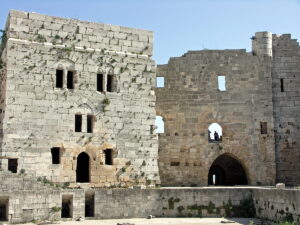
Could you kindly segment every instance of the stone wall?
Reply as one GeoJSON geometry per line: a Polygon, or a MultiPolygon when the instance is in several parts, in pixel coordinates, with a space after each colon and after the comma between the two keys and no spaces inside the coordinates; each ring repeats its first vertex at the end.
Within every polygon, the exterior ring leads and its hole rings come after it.
{"type": "Polygon", "coordinates": [[[87,152],[89,163],[85,165],[88,169],[90,185],[94,187],[125,186],[136,184],[151,184],[160,183],[157,161],[158,155],[157,135],[153,133],[155,118],[155,94],[153,89],[155,84],[155,62],[151,59],[153,32],[116,26],[86,22],[12,10],[8,18],[6,53],[5,59],[6,63],[5,80],[6,94],[2,88],[1,98],[5,100],[1,107],[6,107],[4,116],[1,120],[4,134],[1,135],[1,151],[2,157],[18,159],[18,172],[22,169],[36,176],[44,176],[55,182],[76,182],[77,158],[81,152],[87,152]],[[51,151],[53,147],[60,148],[60,164],[52,164],[51,151]],[[56,69],[62,70],[64,75],[62,88],[56,88],[56,69]],[[82,132],[75,132],[75,114],[82,114],[82,132]],[[113,165],[106,165],[104,149],[112,149],[113,165]],[[102,84],[107,90],[97,91],[97,74],[103,74],[102,84]],[[93,133],[87,133],[87,115],[93,116],[93,133]],[[67,71],[72,71],[74,89],[67,88],[67,71]],[[108,75],[113,76],[112,90],[108,91],[108,75]]]}
{"type": "Polygon", "coordinates": [[[204,50],[202,51],[190,51],[181,57],[171,58],[167,65],[160,65],[157,69],[157,77],[164,77],[164,88],[156,88],[157,101],[156,106],[157,115],[164,117],[165,132],[159,135],[159,165],[162,184],[168,186],[208,185],[209,181],[208,177],[213,164],[218,158],[218,164],[225,172],[225,179],[232,180],[230,184],[258,184],[269,185],[275,183],[275,161],[273,119],[272,90],[271,61],[269,57],[258,57],[248,53],[244,50],[204,50]],[[222,141],[210,141],[208,135],[208,127],[213,123],[218,123],[222,128],[222,141]],[[244,169],[247,181],[239,183],[231,174],[244,169]],[[226,91],[218,90],[218,75],[224,75],[226,80],[226,91]],[[231,159],[236,165],[222,163],[223,158],[231,159]],[[267,132],[262,134],[261,123],[266,123],[267,132]],[[230,171],[231,165],[237,169],[230,171]]]}
{"type": "Polygon", "coordinates": [[[290,185],[300,185],[300,104],[300,49],[299,44],[296,39],[292,39],[290,34],[280,35],[273,35],[273,65],[272,69],[273,89],[274,118],[275,124],[274,128],[275,130],[275,146],[276,152],[277,178],[278,182],[283,182],[290,185]]]}
{"type": "Polygon", "coordinates": [[[34,220],[75,220],[81,217],[91,217],[97,219],[130,218],[146,217],[150,215],[158,217],[249,217],[253,216],[273,220],[291,219],[300,222],[300,190],[250,187],[219,187],[191,188],[175,188],[141,189],[62,189],[41,181],[37,182],[36,178],[31,177],[28,175],[18,175],[7,172],[0,171],[0,177],[2,181],[0,185],[0,205],[4,199],[8,201],[8,220],[15,223],[28,222],[34,220]],[[71,199],[70,207],[71,211],[70,218],[62,218],[63,203],[65,196],[71,199]],[[93,210],[93,215],[87,215],[87,194],[94,197],[93,210]]]}

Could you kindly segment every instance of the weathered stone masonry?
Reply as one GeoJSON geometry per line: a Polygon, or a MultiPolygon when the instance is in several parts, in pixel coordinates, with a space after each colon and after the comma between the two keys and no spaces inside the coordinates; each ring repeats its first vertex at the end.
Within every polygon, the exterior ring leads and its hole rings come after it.
{"type": "Polygon", "coordinates": [[[159,163],[162,185],[206,185],[211,183],[213,174],[217,175],[217,183],[227,184],[238,184],[269,185],[275,183],[275,176],[277,182],[283,182],[290,185],[299,185],[300,181],[299,114],[300,78],[299,43],[288,35],[279,36],[268,32],[259,32],[252,38],[253,52],[247,54],[245,50],[214,50],[190,51],[181,57],[171,58],[168,64],[158,66],[157,77],[164,77],[165,87],[156,89],[157,100],[156,105],[157,115],[162,116],[165,122],[165,132],[159,135],[159,163]],[[223,133],[221,141],[209,141],[207,129],[211,123],[218,123],[222,128],[223,133]],[[218,91],[218,79],[220,75],[225,76],[226,84],[226,91],[218,91]],[[247,181],[237,179],[243,175],[247,181]]]}
{"type": "Polygon", "coordinates": [[[151,59],[153,32],[109,25],[92,23],[37,14],[17,11],[10,11],[6,28],[7,41],[2,54],[4,65],[1,74],[1,158],[13,158],[18,160],[17,171],[23,169],[28,173],[32,173],[36,176],[44,176],[55,182],[76,182],[76,168],[81,163],[76,160],[81,152],[87,153],[88,157],[85,163],[88,168],[86,176],[91,186],[126,186],[136,184],[153,184],[160,183],[157,162],[157,136],[153,132],[155,117],[155,96],[153,88],[155,84],[155,62],[151,59]],[[52,164],[51,148],[59,148],[60,164],[52,164]],[[75,132],[75,115],[81,115],[81,132],[75,132]],[[109,148],[112,153],[112,165],[106,165],[105,150],[109,148]],[[87,132],[87,118],[92,115],[93,130],[91,134],[87,132]],[[62,88],[57,88],[57,72],[63,75],[62,88]],[[103,86],[101,91],[97,91],[97,85],[103,86]],[[103,76],[101,80],[96,76],[103,76]]]}

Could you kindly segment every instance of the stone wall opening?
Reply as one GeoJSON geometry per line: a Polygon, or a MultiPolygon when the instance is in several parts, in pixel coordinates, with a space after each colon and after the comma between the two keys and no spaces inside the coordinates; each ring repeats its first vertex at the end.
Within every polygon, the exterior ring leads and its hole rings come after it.
{"type": "Polygon", "coordinates": [[[74,73],[72,71],[68,71],[67,74],[67,88],[70,89],[74,89],[74,73]]]}
{"type": "Polygon", "coordinates": [[[222,142],[222,135],[223,137],[222,131],[222,127],[217,123],[212,123],[208,128],[208,141],[211,142],[222,142]]]}
{"type": "Polygon", "coordinates": [[[87,133],[93,133],[93,125],[94,117],[96,116],[92,115],[87,115],[87,133]]]}
{"type": "Polygon", "coordinates": [[[267,122],[260,122],[261,135],[262,134],[267,134],[267,122]]]}
{"type": "Polygon", "coordinates": [[[104,81],[103,76],[104,78],[103,74],[97,74],[97,91],[102,92],[104,91],[103,86],[103,79],[104,81]]]}
{"type": "Polygon", "coordinates": [[[58,147],[55,147],[51,148],[52,164],[60,164],[60,148],[58,147]]]}
{"type": "Polygon", "coordinates": [[[63,88],[63,70],[56,70],[56,88],[63,88]]]}
{"type": "Polygon", "coordinates": [[[62,195],[62,201],[61,214],[61,218],[72,218],[73,214],[73,195],[62,195]]]}
{"type": "Polygon", "coordinates": [[[284,80],[282,77],[280,80],[280,88],[281,92],[284,92],[284,80]]]}
{"type": "Polygon", "coordinates": [[[82,130],[82,115],[80,114],[76,114],[75,117],[75,132],[81,132],[82,130]]]}
{"type": "Polygon", "coordinates": [[[104,149],[105,161],[105,165],[113,165],[112,150],[113,149],[106,149],[105,151],[104,149]]]}
{"type": "Polygon", "coordinates": [[[12,172],[13,173],[17,173],[18,161],[18,159],[8,159],[8,170],[12,172]]]}
{"type": "Polygon", "coordinates": [[[107,89],[106,87],[108,93],[109,92],[113,92],[114,91],[113,88],[113,84],[114,80],[113,82],[114,78],[113,75],[107,75],[107,89]]]}
{"type": "Polygon", "coordinates": [[[218,75],[218,90],[221,91],[226,91],[226,80],[224,75],[218,75]]]}
{"type": "Polygon", "coordinates": [[[156,133],[161,134],[159,133],[164,133],[164,121],[163,117],[159,116],[156,116],[155,124],[157,128],[156,129],[156,133]]]}
{"type": "Polygon", "coordinates": [[[76,177],[76,182],[85,183],[91,182],[90,181],[90,159],[88,154],[84,152],[83,152],[79,154],[77,160],[76,177]]]}
{"type": "Polygon", "coordinates": [[[9,198],[7,197],[0,197],[0,221],[8,221],[8,206],[9,198]]]}
{"type": "Polygon", "coordinates": [[[94,192],[89,192],[89,191],[85,193],[85,217],[94,217],[95,215],[95,209],[94,211],[95,205],[95,196],[94,192]]]}
{"type": "Polygon", "coordinates": [[[210,168],[208,176],[208,185],[223,185],[227,186],[236,185],[247,185],[248,183],[246,174],[244,169],[242,165],[235,159],[229,155],[228,154],[224,154],[220,156],[213,162],[213,163],[210,168]]]}

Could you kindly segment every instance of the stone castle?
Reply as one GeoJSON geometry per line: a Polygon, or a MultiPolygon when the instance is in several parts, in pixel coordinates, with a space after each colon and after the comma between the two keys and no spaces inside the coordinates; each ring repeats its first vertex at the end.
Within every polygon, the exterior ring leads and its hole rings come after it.
{"type": "MultiPolygon", "coordinates": [[[[156,66],[152,58],[153,32],[143,30],[11,10],[8,17],[0,50],[0,163],[2,183],[0,187],[0,219],[18,222],[44,218],[51,212],[57,216],[56,210],[61,206],[60,218],[76,218],[83,215],[100,218],[142,216],[152,211],[156,201],[164,205],[164,190],[132,191],[128,189],[116,190],[111,188],[170,186],[245,185],[273,185],[279,181],[292,186],[300,185],[300,48],[298,42],[287,34],[279,36],[268,32],[258,32],[252,38],[252,53],[242,50],[213,50],[189,51],[181,57],[171,58],[168,64],[156,66]],[[123,200],[149,201],[148,207],[141,209],[133,205],[122,209],[120,216],[104,209],[121,204],[123,200]],[[158,115],[163,118],[165,128],[163,133],[156,134],[155,120],[158,115]],[[165,80],[163,87],[156,87],[156,78],[165,80]],[[218,127],[218,131],[211,129],[211,124],[218,127]],[[25,206],[20,206],[19,201],[26,202],[25,206]],[[54,186],[67,188],[57,190],[54,186]]],[[[238,196],[232,191],[215,205],[235,198],[235,204],[247,196],[266,196],[255,190],[243,189],[238,196]]],[[[182,195],[190,199],[194,192],[171,191],[169,197],[182,195]]],[[[293,214],[299,220],[300,195],[298,191],[295,198],[299,200],[293,214]]],[[[161,209],[157,209],[160,216],[175,216],[169,200],[169,212],[161,214],[161,209]]],[[[265,211],[265,217],[274,218],[274,214],[265,211]]],[[[219,196],[218,191],[212,191],[211,196],[219,196]]],[[[261,199],[256,204],[265,204],[261,199]]],[[[185,201],[187,208],[190,200],[185,201]]]]}

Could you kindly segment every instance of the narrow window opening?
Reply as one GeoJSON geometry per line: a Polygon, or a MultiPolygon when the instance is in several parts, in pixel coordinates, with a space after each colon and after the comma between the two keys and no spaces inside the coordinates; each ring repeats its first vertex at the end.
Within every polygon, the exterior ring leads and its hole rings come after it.
{"type": "Polygon", "coordinates": [[[74,73],[72,71],[68,71],[67,74],[67,88],[70,89],[74,89],[74,73]]]}
{"type": "Polygon", "coordinates": [[[267,122],[260,122],[261,134],[267,134],[267,122]]]}
{"type": "Polygon", "coordinates": [[[105,151],[104,149],[105,159],[105,165],[113,165],[112,154],[112,149],[106,149],[105,151]]]}
{"type": "Polygon", "coordinates": [[[218,90],[221,91],[226,91],[226,83],[225,76],[223,75],[219,75],[218,78],[218,90]]]}
{"type": "Polygon", "coordinates": [[[94,217],[94,211],[95,199],[94,201],[95,197],[95,194],[90,192],[86,192],[85,195],[85,217],[94,217]]]}
{"type": "Polygon", "coordinates": [[[113,75],[107,75],[107,92],[113,92],[113,75]]]}
{"type": "Polygon", "coordinates": [[[63,88],[63,70],[56,70],[56,88],[63,88]]]}
{"type": "Polygon", "coordinates": [[[75,117],[75,132],[81,132],[82,130],[82,115],[80,114],[76,114],[75,117]]]}
{"type": "Polygon", "coordinates": [[[212,123],[208,128],[208,140],[210,143],[217,142],[222,142],[222,127],[217,123],[212,123]]]}
{"type": "Polygon", "coordinates": [[[165,84],[164,86],[164,77],[157,77],[156,80],[156,87],[159,88],[164,88],[165,84]]]}
{"type": "Polygon", "coordinates": [[[102,92],[103,92],[103,74],[97,74],[97,91],[102,92]]]}
{"type": "Polygon", "coordinates": [[[61,218],[72,218],[73,210],[72,201],[73,203],[73,196],[71,195],[62,195],[62,201],[61,214],[61,218]]]}
{"type": "Polygon", "coordinates": [[[8,159],[8,170],[12,172],[13,173],[17,173],[18,161],[18,159],[8,159]]]}
{"type": "Polygon", "coordinates": [[[280,84],[281,92],[284,92],[284,79],[281,78],[280,80],[280,84]]]}
{"type": "Polygon", "coordinates": [[[0,197],[0,221],[8,221],[8,206],[9,198],[7,197],[0,197]]]}
{"type": "Polygon", "coordinates": [[[52,162],[52,164],[60,164],[60,148],[56,147],[52,148],[51,147],[52,162]]]}
{"type": "Polygon", "coordinates": [[[164,124],[163,117],[160,116],[156,116],[155,124],[157,128],[156,131],[158,133],[164,133],[164,124]]]}
{"type": "Polygon", "coordinates": [[[94,118],[94,115],[88,115],[87,118],[87,132],[89,133],[93,133],[94,118]]]}
{"type": "Polygon", "coordinates": [[[170,162],[170,166],[180,166],[180,162],[170,162]]]}

